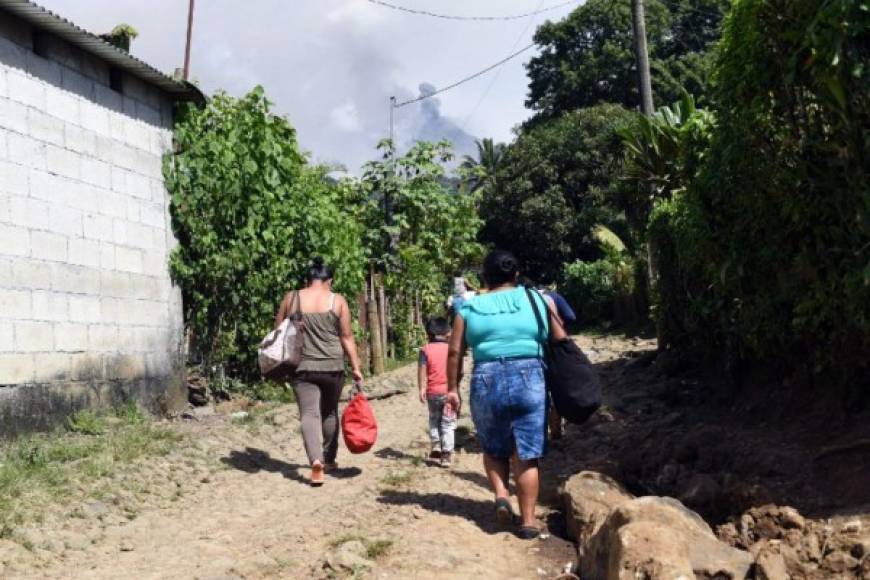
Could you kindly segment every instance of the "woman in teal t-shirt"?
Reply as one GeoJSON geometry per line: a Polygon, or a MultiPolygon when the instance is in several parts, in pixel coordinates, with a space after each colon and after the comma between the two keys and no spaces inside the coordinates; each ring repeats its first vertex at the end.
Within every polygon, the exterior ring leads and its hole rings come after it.
{"type": "Polygon", "coordinates": [[[545,388],[542,345],[556,326],[562,331],[559,320],[546,300],[537,292],[517,285],[518,265],[516,258],[509,252],[495,250],[485,258],[483,276],[489,291],[464,303],[456,316],[448,356],[448,403],[459,409],[458,387],[464,351],[470,345],[474,359],[474,369],[471,380],[471,414],[484,454],[484,468],[495,493],[496,516],[502,524],[511,523],[515,517],[509,500],[508,479],[512,457],[521,517],[520,537],[531,540],[541,533],[535,515],[539,486],[538,459],[544,456],[546,448],[547,395],[545,388]],[[532,306],[532,299],[542,317],[543,329],[539,325],[532,306]]]}

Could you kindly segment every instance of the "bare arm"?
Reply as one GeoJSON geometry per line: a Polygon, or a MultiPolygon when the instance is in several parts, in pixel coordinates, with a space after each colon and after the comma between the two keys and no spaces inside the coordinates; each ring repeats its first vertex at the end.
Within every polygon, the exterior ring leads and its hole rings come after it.
{"type": "Polygon", "coordinates": [[[291,291],[291,293],[287,293],[281,302],[275,318],[274,329],[277,329],[286,317],[287,317],[290,299],[293,294],[291,291]]]}
{"type": "Polygon", "coordinates": [[[355,382],[362,383],[363,379],[354,336],[352,328],[350,312],[348,305],[343,296],[337,295],[336,302],[338,307],[340,340],[342,347],[350,362],[352,374],[355,382]]]}
{"type": "Polygon", "coordinates": [[[555,304],[551,301],[547,301],[550,329],[550,339],[556,341],[561,340],[568,337],[564,324],[557,311],[555,304]]]}
{"type": "Polygon", "coordinates": [[[427,369],[426,365],[421,362],[418,366],[418,384],[420,399],[421,402],[425,402],[426,398],[427,385],[428,381],[427,373],[427,369]]]}
{"type": "Polygon", "coordinates": [[[564,329],[564,321],[561,316],[558,312],[558,308],[553,298],[547,295],[542,294],[547,305],[551,319],[554,315],[564,329]]]}
{"type": "Polygon", "coordinates": [[[465,337],[465,325],[464,320],[461,315],[457,315],[454,320],[454,324],[448,348],[447,376],[448,382],[448,401],[454,408],[454,410],[458,412],[460,404],[459,391],[459,384],[462,378],[463,360],[466,348],[465,337]]]}

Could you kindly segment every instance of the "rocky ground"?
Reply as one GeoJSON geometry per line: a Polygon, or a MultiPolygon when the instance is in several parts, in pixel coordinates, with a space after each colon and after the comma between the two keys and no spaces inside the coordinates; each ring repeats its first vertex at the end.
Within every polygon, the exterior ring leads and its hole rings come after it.
{"type": "Polygon", "coordinates": [[[748,577],[779,579],[870,578],[870,416],[823,402],[822,392],[795,395],[792,386],[760,381],[736,389],[720,377],[699,371],[667,354],[656,356],[652,341],[635,341],[635,345],[614,339],[579,340],[596,361],[604,385],[605,407],[584,426],[570,428],[547,461],[550,477],[566,481],[562,490],[572,536],[579,539],[585,577],[597,578],[619,566],[631,568],[633,558],[641,577],[670,578],[687,567],[700,577],[748,577]],[[625,547],[629,538],[634,546],[646,543],[648,548],[637,553],[625,547]],[[678,539],[670,548],[664,538],[678,539]],[[601,560],[601,549],[611,560],[601,560]]]}
{"type": "Polygon", "coordinates": [[[467,411],[460,422],[458,459],[451,470],[427,464],[426,410],[414,394],[415,367],[400,368],[370,385],[381,434],[374,452],[358,456],[340,455],[341,470],[320,489],[309,488],[295,405],[263,406],[237,400],[200,408],[163,424],[182,439],[167,455],[140,460],[39,507],[38,515],[0,536],[0,577],[7,578],[304,578],[557,578],[568,564],[581,578],[667,578],[870,579],[870,450],[867,418],[832,414],[830,409],[796,419],[774,390],[761,396],[734,393],[715,377],[694,373],[664,356],[655,356],[652,339],[582,336],[578,340],[598,368],[604,385],[605,407],[583,427],[570,426],[545,461],[540,517],[550,529],[542,539],[526,543],[494,526],[488,489],[467,411]]]}

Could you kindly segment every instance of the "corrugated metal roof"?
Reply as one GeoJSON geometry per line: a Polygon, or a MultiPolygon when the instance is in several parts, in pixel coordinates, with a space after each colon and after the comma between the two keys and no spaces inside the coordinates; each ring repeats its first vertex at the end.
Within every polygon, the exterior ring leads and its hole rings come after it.
{"type": "Polygon", "coordinates": [[[36,28],[45,30],[90,53],[108,62],[114,67],[121,69],[163,90],[179,100],[188,100],[203,102],[205,98],[199,89],[189,82],[177,80],[168,76],[151,66],[76,25],[70,21],[28,0],[0,0],[0,10],[8,11],[36,28]]]}

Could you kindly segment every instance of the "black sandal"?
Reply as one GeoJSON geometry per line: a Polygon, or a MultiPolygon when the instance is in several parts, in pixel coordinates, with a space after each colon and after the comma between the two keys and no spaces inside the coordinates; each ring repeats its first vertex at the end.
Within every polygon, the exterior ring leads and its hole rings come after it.
{"type": "Polygon", "coordinates": [[[517,536],[521,539],[527,540],[531,540],[539,537],[542,531],[538,528],[533,526],[521,526],[517,532],[517,536]]]}
{"type": "Polygon", "coordinates": [[[498,498],[495,502],[496,519],[501,527],[508,527],[514,522],[515,516],[510,501],[506,498],[498,498]]]}

